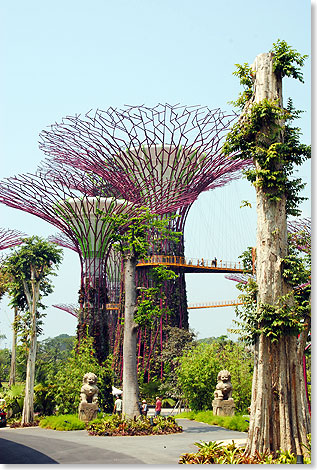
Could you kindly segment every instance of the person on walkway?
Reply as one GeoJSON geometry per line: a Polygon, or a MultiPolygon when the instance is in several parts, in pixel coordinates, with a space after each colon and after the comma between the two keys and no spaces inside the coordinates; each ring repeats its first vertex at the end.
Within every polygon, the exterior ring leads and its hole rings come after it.
{"type": "Polygon", "coordinates": [[[117,398],[115,402],[114,407],[113,413],[118,414],[116,415],[121,415],[122,411],[122,400],[118,395],[117,398]]]}
{"type": "Polygon", "coordinates": [[[142,401],[141,414],[146,417],[147,415],[148,409],[148,405],[146,400],[145,399],[143,400],[142,401]]]}
{"type": "Polygon", "coordinates": [[[159,416],[161,413],[162,403],[160,397],[156,397],[156,398],[155,415],[153,416],[159,416]]]}

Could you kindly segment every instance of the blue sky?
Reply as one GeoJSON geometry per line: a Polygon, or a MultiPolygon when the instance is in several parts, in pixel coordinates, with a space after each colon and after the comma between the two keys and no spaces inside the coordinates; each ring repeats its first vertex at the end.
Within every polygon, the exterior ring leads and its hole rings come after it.
{"type": "MultiPolygon", "coordinates": [[[[221,2],[212,0],[111,0],[68,0],[49,2],[41,0],[3,0],[0,5],[1,24],[0,131],[1,178],[34,171],[44,155],[38,148],[39,132],[67,115],[84,113],[91,109],[143,104],[150,106],[162,103],[205,106],[230,110],[229,101],[235,99],[240,90],[237,78],[232,75],[236,63],[252,63],[257,54],[268,51],[279,37],[304,54],[310,54],[310,23],[311,3],[307,0],[225,0],[221,2]]],[[[246,181],[239,181],[223,189],[203,194],[190,211],[185,232],[186,251],[189,256],[235,260],[242,250],[255,242],[254,192],[246,181]],[[254,203],[252,209],[240,209],[240,201],[247,199],[254,203]]],[[[236,298],[237,293],[233,283],[218,275],[187,275],[189,303],[236,298]]],[[[65,250],[64,262],[55,281],[56,290],[47,300],[47,304],[76,302],[79,279],[79,263],[75,254],[65,250]]],[[[190,315],[190,325],[203,337],[225,334],[234,317],[234,308],[194,310],[190,315]]],[[[284,103],[291,95],[296,107],[306,111],[300,121],[304,143],[310,143],[310,58],[304,68],[305,85],[287,78],[284,82],[284,103]]],[[[45,236],[57,232],[53,227],[37,218],[0,205],[1,227],[20,229],[31,235],[35,234],[45,236]]],[[[63,333],[74,334],[76,319],[50,306],[41,339],[63,333]]],[[[0,332],[7,335],[6,345],[11,341],[10,323],[13,316],[4,299],[0,306],[0,332]]],[[[305,182],[310,183],[310,164],[306,163],[298,172],[305,182]]],[[[310,216],[310,201],[303,205],[303,216],[310,216]]],[[[310,184],[304,193],[309,196],[310,184]]]]}

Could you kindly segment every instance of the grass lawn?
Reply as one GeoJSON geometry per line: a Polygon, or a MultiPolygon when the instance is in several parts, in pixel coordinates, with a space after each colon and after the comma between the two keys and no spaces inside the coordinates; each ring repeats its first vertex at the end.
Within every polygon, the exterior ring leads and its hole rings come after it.
{"type": "Polygon", "coordinates": [[[194,412],[196,411],[183,412],[177,415],[177,418],[188,418],[188,419],[206,423],[212,425],[216,425],[232,430],[244,432],[247,432],[249,427],[249,422],[247,422],[249,419],[247,415],[241,416],[243,415],[227,416],[214,416],[212,412],[208,410],[206,411],[202,411],[194,412]]]}

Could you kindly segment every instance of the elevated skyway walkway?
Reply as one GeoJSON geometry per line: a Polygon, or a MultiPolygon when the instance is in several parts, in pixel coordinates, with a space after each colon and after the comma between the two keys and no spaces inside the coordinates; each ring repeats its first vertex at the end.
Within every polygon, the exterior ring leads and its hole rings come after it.
{"type": "Polygon", "coordinates": [[[187,308],[190,309],[196,309],[211,308],[224,307],[241,305],[244,303],[243,302],[237,299],[235,300],[231,300],[219,301],[203,303],[189,303],[187,308]]]}
{"type": "Polygon", "coordinates": [[[153,255],[148,259],[140,260],[136,268],[141,268],[150,266],[165,265],[175,269],[175,270],[187,273],[242,273],[246,272],[241,262],[232,262],[214,259],[214,260],[191,258],[187,258],[180,256],[153,255]]]}

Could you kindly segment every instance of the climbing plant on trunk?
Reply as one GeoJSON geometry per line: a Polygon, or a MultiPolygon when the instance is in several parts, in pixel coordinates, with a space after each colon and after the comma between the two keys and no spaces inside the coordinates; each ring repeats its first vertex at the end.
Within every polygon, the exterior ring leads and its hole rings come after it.
{"type": "MultiPolygon", "coordinates": [[[[17,296],[20,295],[22,285],[27,306],[29,319],[27,369],[26,374],[25,395],[22,416],[22,425],[33,422],[34,418],[34,385],[38,327],[37,322],[39,304],[42,296],[52,291],[51,284],[47,277],[52,275],[54,267],[58,266],[62,259],[61,249],[39,237],[35,236],[24,240],[24,244],[19,247],[14,253],[5,260],[4,267],[10,278],[11,290],[11,295],[15,292],[17,296]]],[[[15,299],[18,305],[22,300],[15,299]]]]}
{"type": "Polygon", "coordinates": [[[278,40],[270,52],[258,55],[252,67],[247,64],[238,67],[236,74],[245,89],[235,104],[243,111],[228,136],[224,149],[227,155],[234,151],[239,151],[238,157],[253,160],[253,167],[246,171],[246,176],[254,185],[256,192],[257,216],[256,271],[256,284],[250,287],[256,297],[256,310],[251,309],[249,321],[253,322],[255,354],[249,435],[247,449],[252,454],[266,450],[275,452],[280,448],[302,455],[306,453],[307,435],[310,431],[310,423],[304,387],[304,382],[301,363],[303,355],[301,336],[307,334],[308,325],[295,307],[293,286],[285,274],[288,263],[287,214],[298,215],[298,203],[303,199],[298,195],[303,187],[301,180],[292,178],[294,167],[310,157],[310,147],[300,143],[299,129],[289,124],[299,115],[290,100],[285,110],[282,101],[282,80],[285,75],[303,81],[301,69],[307,56],[302,56],[285,42],[278,40]]]}
{"type": "MultiPolygon", "coordinates": [[[[148,209],[142,208],[133,216],[126,214],[114,214],[105,218],[112,223],[112,234],[111,238],[113,248],[121,253],[124,265],[124,295],[125,299],[124,312],[123,362],[123,413],[126,417],[131,418],[140,415],[139,404],[139,393],[137,371],[137,331],[140,326],[153,321],[158,315],[162,315],[167,310],[161,310],[156,302],[160,289],[160,284],[148,289],[142,289],[138,299],[136,281],[136,266],[139,260],[149,257],[154,235],[155,243],[166,239],[176,242],[180,239],[181,233],[171,231],[168,227],[169,218],[153,214],[148,209]]],[[[155,270],[157,279],[161,281],[178,277],[174,272],[163,267],[159,267],[155,270]]]]}

